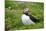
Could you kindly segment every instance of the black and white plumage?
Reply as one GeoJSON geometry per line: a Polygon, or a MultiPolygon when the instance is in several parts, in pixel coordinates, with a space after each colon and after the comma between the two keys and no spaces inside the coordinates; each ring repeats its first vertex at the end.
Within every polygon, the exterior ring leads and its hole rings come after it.
{"type": "Polygon", "coordinates": [[[22,23],[25,25],[35,24],[30,18],[30,17],[24,14],[22,16],[22,23]]]}
{"type": "Polygon", "coordinates": [[[39,22],[38,19],[31,15],[28,15],[32,21],[36,23],[39,22]]]}
{"type": "Polygon", "coordinates": [[[35,24],[35,22],[33,22],[33,18],[34,20],[36,19],[32,16],[29,16],[28,13],[28,7],[25,11],[24,9],[24,12],[21,18],[22,18],[22,22],[24,25],[28,25],[35,24]]]}

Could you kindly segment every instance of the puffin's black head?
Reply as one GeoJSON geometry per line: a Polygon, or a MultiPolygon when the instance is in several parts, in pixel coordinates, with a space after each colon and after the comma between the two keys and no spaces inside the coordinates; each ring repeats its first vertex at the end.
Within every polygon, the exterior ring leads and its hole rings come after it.
{"type": "Polygon", "coordinates": [[[23,12],[25,15],[28,15],[29,11],[28,7],[27,9],[26,7],[23,12]]]}

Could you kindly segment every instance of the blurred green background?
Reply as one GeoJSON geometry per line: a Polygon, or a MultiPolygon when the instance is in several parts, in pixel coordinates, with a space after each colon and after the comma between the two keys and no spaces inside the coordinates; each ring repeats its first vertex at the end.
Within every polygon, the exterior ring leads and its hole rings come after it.
{"type": "Polygon", "coordinates": [[[5,1],[5,27],[8,29],[13,29],[17,30],[24,29],[37,29],[45,27],[44,26],[44,3],[36,2],[27,2],[15,1],[5,1]],[[39,17],[39,22],[38,22],[34,25],[23,25],[21,18],[21,17],[23,13],[23,9],[25,8],[28,7],[31,12],[30,11],[30,15],[33,15],[37,17],[38,19],[39,17]]]}

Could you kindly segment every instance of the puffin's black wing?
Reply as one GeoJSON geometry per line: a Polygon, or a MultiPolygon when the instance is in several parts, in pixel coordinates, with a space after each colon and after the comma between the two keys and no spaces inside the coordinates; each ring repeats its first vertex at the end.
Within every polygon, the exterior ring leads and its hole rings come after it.
{"type": "Polygon", "coordinates": [[[35,16],[30,15],[29,14],[30,19],[34,22],[37,22],[39,20],[34,17],[35,16]]]}

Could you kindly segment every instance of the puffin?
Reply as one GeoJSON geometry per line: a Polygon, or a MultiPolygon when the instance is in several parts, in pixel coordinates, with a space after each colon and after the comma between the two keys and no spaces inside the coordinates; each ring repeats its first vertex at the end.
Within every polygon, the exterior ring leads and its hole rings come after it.
{"type": "Polygon", "coordinates": [[[33,21],[37,19],[35,18],[31,15],[29,15],[29,8],[25,8],[21,17],[22,21],[22,22],[24,25],[28,25],[35,24],[36,21],[33,21]]]}

